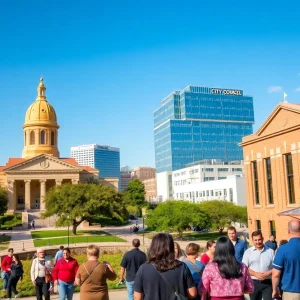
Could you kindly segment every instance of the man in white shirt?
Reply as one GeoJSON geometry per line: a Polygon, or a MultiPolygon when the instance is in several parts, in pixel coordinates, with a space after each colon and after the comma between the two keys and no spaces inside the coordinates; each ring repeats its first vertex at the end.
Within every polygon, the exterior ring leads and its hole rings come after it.
{"type": "Polygon", "coordinates": [[[252,238],[253,246],[245,251],[242,262],[248,267],[250,275],[253,280],[254,284],[254,292],[250,296],[251,300],[272,300],[272,279],[271,281],[273,264],[274,255],[274,251],[269,248],[264,246],[262,233],[260,231],[256,231],[252,233],[252,238]]]}

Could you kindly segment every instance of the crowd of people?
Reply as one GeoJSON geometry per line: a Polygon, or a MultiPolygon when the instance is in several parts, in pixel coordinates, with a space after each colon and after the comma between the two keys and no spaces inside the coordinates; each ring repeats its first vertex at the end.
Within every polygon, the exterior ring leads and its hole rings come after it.
{"type": "MultiPolygon", "coordinates": [[[[120,282],[126,284],[129,300],[181,300],[185,299],[206,300],[244,300],[244,295],[249,294],[250,300],[267,300],[283,298],[283,300],[300,300],[300,220],[293,220],[288,223],[289,241],[285,240],[281,241],[278,246],[274,236],[270,236],[269,240],[265,242],[261,231],[252,232],[251,237],[253,246],[249,248],[246,241],[237,237],[236,229],[232,226],[228,228],[227,236],[222,236],[216,241],[208,241],[204,252],[200,256],[200,246],[195,243],[188,243],[184,252],[168,233],[159,233],[154,236],[147,254],[140,250],[140,240],[135,238],[132,242],[132,249],[123,256],[120,266],[120,282]]],[[[87,261],[79,266],[77,260],[72,257],[70,249],[61,247],[55,257],[55,262],[54,266],[42,247],[38,249],[35,257],[32,261],[30,274],[32,283],[35,287],[37,300],[50,299],[50,293],[53,287],[57,287],[60,299],[72,300],[75,286],[80,286],[80,300],[108,300],[109,296],[107,284],[107,280],[115,280],[117,275],[109,263],[99,261],[100,248],[91,244],[87,249],[87,261]]],[[[18,297],[17,285],[18,281],[22,280],[24,271],[20,260],[10,247],[7,255],[2,261],[2,269],[3,289],[7,289],[9,299],[14,295],[18,297]]]]}

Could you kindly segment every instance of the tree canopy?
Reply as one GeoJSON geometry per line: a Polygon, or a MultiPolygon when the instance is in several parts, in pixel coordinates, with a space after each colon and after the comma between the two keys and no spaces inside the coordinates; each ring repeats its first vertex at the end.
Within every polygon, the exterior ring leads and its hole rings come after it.
{"type": "Polygon", "coordinates": [[[160,204],[153,210],[148,211],[146,221],[148,226],[157,231],[177,231],[181,237],[183,232],[183,231],[193,225],[198,226],[201,228],[209,228],[211,224],[209,216],[202,210],[198,204],[195,204],[184,201],[172,201],[170,200],[160,204]]]}
{"type": "Polygon", "coordinates": [[[7,211],[8,207],[8,193],[6,189],[2,188],[0,188],[0,215],[2,215],[7,211]]]}
{"type": "Polygon", "coordinates": [[[140,180],[136,178],[130,181],[129,181],[127,189],[123,192],[123,197],[126,204],[128,205],[141,207],[141,206],[145,205],[145,194],[146,194],[144,185],[140,180]]]}
{"type": "Polygon", "coordinates": [[[245,224],[247,223],[247,210],[245,206],[238,206],[231,202],[219,200],[213,200],[211,201],[204,201],[199,204],[200,208],[209,216],[214,224],[221,233],[224,229],[224,227],[230,226],[232,222],[237,222],[245,224]]]}
{"type": "Polygon", "coordinates": [[[55,215],[58,217],[57,224],[59,226],[66,226],[70,222],[73,227],[73,233],[76,234],[77,227],[81,222],[85,220],[89,221],[91,217],[97,214],[100,214],[104,216],[117,218],[123,221],[127,220],[128,216],[128,213],[125,207],[122,199],[122,195],[110,187],[99,184],[89,184],[85,183],[76,185],[66,184],[54,187],[47,193],[45,200],[46,210],[43,214],[43,217],[49,217],[55,215]]]}

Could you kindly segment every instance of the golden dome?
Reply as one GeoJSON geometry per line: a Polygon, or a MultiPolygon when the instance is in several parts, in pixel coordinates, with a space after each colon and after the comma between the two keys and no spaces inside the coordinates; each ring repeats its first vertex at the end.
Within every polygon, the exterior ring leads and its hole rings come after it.
{"type": "Polygon", "coordinates": [[[56,113],[52,105],[50,105],[46,99],[45,93],[46,89],[44,85],[43,78],[41,78],[37,89],[38,93],[36,100],[33,104],[31,104],[27,110],[25,118],[25,122],[23,126],[23,128],[34,125],[41,125],[54,127],[58,128],[56,113]]]}

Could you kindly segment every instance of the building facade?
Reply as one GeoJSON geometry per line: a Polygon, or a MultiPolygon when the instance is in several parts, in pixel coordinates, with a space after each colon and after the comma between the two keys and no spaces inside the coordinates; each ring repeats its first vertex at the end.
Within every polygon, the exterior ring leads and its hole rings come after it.
{"type": "Polygon", "coordinates": [[[156,171],[155,168],[149,167],[142,167],[141,166],[134,168],[134,170],[132,172],[132,177],[137,178],[141,181],[143,181],[149,179],[155,178],[156,171]]]}
{"type": "Polygon", "coordinates": [[[241,141],[243,136],[253,133],[252,124],[254,123],[253,100],[252,96],[244,96],[242,90],[224,89],[189,86],[181,91],[175,91],[165,98],[158,109],[154,111],[154,133],[156,173],[174,171],[183,168],[189,163],[205,159],[219,159],[223,161],[227,161],[242,160],[242,151],[238,145],[241,141]]]}
{"type": "Polygon", "coordinates": [[[295,208],[300,206],[300,105],[287,103],[278,104],[256,133],[243,138],[241,145],[243,147],[245,170],[247,195],[248,225],[250,234],[255,230],[261,230],[266,238],[271,234],[275,234],[278,240],[288,238],[287,222],[292,218],[285,216],[278,216],[278,213],[295,208]]]}
{"type": "Polygon", "coordinates": [[[121,180],[120,178],[120,191],[122,192],[126,190],[128,186],[128,183],[133,179],[131,173],[132,172],[122,172],[121,170],[120,176],[121,180]]]}
{"type": "Polygon", "coordinates": [[[83,145],[71,147],[71,157],[77,161],[79,165],[87,165],[91,167],[96,169],[101,170],[99,174],[100,178],[108,178],[117,179],[119,182],[119,189],[120,187],[120,150],[119,148],[102,145],[92,144],[86,144],[88,145],[83,145]]]}
{"type": "Polygon", "coordinates": [[[157,174],[157,196],[160,201],[164,201],[169,199],[184,200],[197,203],[206,200],[213,200],[217,199],[230,201],[240,205],[245,205],[246,201],[244,178],[244,166],[242,161],[226,162],[221,162],[217,160],[203,160],[189,165],[188,167],[171,172],[162,172],[157,174]]]}
{"type": "Polygon", "coordinates": [[[152,178],[146,179],[142,181],[145,187],[146,194],[145,195],[145,200],[149,202],[156,202],[157,200],[157,184],[156,177],[152,178]]]}
{"type": "Polygon", "coordinates": [[[8,210],[12,212],[17,211],[27,211],[32,209],[45,210],[45,204],[44,200],[47,192],[51,187],[67,183],[76,184],[87,181],[90,178],[98,178],[98,170],[88,166],[79,166],[77,162],[71,158],[60,158],[58,147],[58,132],[59,128],[55,110],[49,103],[46,98],[46,89],[42,77],[37,89],[38,93],[36,100],[27,110],[23,127],[24,135],[24,146],[22,154],[22,158],[10,158],[5,166],[0,166],[0,187],[7,188],[9,197],[8,210]]]}

